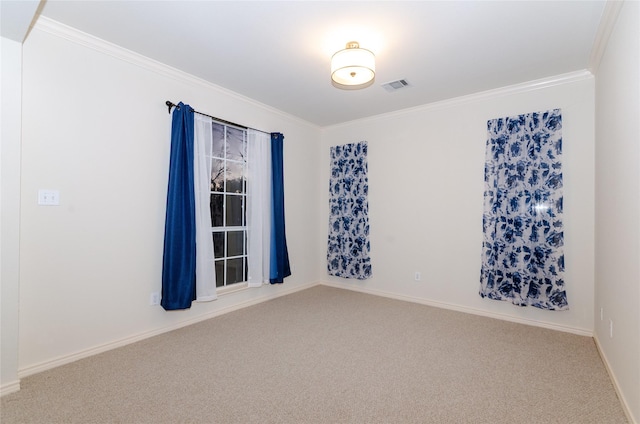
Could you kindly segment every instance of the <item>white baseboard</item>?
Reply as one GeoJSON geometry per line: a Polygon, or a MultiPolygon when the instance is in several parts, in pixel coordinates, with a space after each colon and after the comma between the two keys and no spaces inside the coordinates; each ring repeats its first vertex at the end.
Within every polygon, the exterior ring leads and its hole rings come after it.
{"type": "Polygon", "coordinates": [[[324,281],[319,284],[337,288],[344,289],[410,302],[476,315],[507,321],[565,332],[588,337],[593,337],[593,332],[585,329],[528,319],[515,317],[509,315],[487,311],[449,303],[436,301],[404,295],[352,285],[346,285],[324,281]]]}
{"type": "Polygon", "coordinates": [[[218,316],[254,305],[299,291],[318,285],[318,281],[313,283],[297,284],[290,288],[239,303],[186,320],[168,326],[137,334],[118,340],[70,354],[61,356],[56,358],[25,367],[18,370],[18,377],[23,378],[32,375],[107,351],[146,339],[158,335],[184,327],[218,316]]]}
{"type": "Polygon", "coordinates": [[[0,397],[16,392],[20,390],[20,380],[16,380],[9,383],[3,384],[5,385],[0,386],[0,397]]]}
{"type": "Polygon", "coordinates": [[[598,352],[612,381],[614,388],[619,399],[623,410],[630,424],[640,424],[632,415],[628,402],[620,389],[619,384],[605,355],[596,334],[587,330],[531,320],[513,317],[503,314],[494,313],[458,305],[401,295],[374,289],[365,288],[357,286],[346,286],[341,284],[328,282],[320,282],[319,284],[331,287],[355,291],[389,298],[432,306],[477,315],[545,328],[590,337],[594,339],[598,352]]]}
{"type": "MultiPolygon", "coordinates": [[[[531,320],[512,317],[504,314],[494,313],[458,305],[424,299],[377,290],[322,281],[300,284],[290,288],[243,302],[165,327],[142,333],[67,355],[62,356],[23,368],[18,370],[18,377],[22,378],[85,358],[174,330],[202,321],[260,303],[319,285],[355,291],[405,301],[498,319],[591,337],[593,336],[592,332],[582,329],[563,326],[531,320]]],[[[19,381],[2,386],[2,394],[18,391],[21,385],[19,381]]]]}
{"type": "Polygon", "coordinates": [[[599,341],[597,334],[594,334],[593,338],[595,342],[598,352],[612,381],[615,390],[618,397],[620,401],[624,412],[630,424],[638,424],[638,421],[634,419],[631,410],[627,401],[620,388],[619,384],[599,341]]]}

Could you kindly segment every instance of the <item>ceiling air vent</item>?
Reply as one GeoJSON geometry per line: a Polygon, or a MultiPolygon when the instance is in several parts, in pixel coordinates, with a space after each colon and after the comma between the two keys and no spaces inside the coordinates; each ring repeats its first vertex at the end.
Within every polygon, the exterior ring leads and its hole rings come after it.
{"type": "Polygon", "coordinates": [[[402,79],[394,81],[382,84],[382,87],[387,91],[391,92],[396,91],[405,87],[409,86],[409,84],[405,79],[402,79]]]}

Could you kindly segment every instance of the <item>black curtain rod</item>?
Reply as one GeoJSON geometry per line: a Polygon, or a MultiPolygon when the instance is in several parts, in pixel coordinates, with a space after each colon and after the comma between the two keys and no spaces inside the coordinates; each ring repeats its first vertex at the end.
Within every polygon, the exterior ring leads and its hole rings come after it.
{"type": "MultiPolygon", "coordinates": [[[[265,133],[271,134],[265,131],[259,130],[242,125],[229,121],[209,115],[198,111],[194,110],[194,113],[209,117],[218,122],[234,126],[240,128],[245,129],[251,129],[265,133]]],[[[165,103],[168,108],[168,113],[170,114],[173,107],[179,108],[178,105],[168,100],[165,103]]]]}

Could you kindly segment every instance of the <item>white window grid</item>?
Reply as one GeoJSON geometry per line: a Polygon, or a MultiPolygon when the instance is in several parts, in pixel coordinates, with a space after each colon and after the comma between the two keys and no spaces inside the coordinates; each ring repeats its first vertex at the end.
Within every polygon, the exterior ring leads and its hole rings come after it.
{"type": "Polygon", "coordinates": [[[212,165],[217,162],[222,164],[223,173],[222,178],[222,191],[216,191],[212,180],[210,196],[222,196],[223,201],[222,214],[222,226],[211,226],[212,234],[223,234],[222,248],[224,252],[222,256],[216,256],[213,266],[222,264],[222,275],[216,272],[218,289],[245,284],[247,280],[248,259],[247,252],[246,200],[247,170],[246,158],[247,130],[214,121],[213,125],[221,127],[223,136],[222,145],[222,154],[216,154],[211,146],[211,155],[208,159],[212,165]],[[228,200],[234,197],[240,197],[240,203],[241,225],[228,225],[227,218],[227,212],[228,200]],[[230,158],[228,140],[230,129],[241,132],[242,138],[241,142],[242,148],[240,155],[241,159],[230,158]],[[227,184],[229,180],[227,173],[231,166],[239,167],[242,175],[240,192],[227,192],[227,184]],[[240,255],[229,255],[229,235],[235,232],[242,232],[242,250],[240,255]],[[229,275],[229,261],[238,259],[242,262],[240,279],[228,285],[229,275]]]}

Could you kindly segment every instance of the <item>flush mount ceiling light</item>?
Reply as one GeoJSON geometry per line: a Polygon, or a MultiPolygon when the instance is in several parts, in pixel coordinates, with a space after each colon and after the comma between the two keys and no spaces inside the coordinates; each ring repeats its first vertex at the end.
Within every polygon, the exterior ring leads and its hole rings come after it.
{"type": "Polygon", "coordinates": [[[365,49],[361,49],[358,42],[353,41],[346,44],[346,48],[334,54],[331,61],[331,74],[332,84],[337,88],[349,90],[365,88],[373,84],[375,76],[375,55],[370,51],[365,49]]]}

